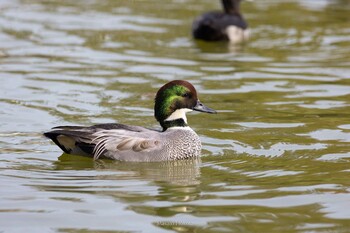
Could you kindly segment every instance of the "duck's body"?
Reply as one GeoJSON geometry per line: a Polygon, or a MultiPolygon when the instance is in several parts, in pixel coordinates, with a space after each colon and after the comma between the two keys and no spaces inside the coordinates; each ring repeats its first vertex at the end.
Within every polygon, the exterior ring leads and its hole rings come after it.
{"type": "Polygon", "coordinates": [[[190,83],[180,80],[175,80],[164,85],[158,92],[156,97],[155,112],[155,116],[163,128],[163,131],[158,131],[145,128],[138,126],[132,126],[120,124],[101,124],[88,127],[74,126],[58,126],[43,135],[53,140],[65,153],[91,156],[97,159],[102,157],[112,159],[124,161],[159,161],[183,159],[200,156],[201,148],[201,142],[199,136],[187,125],[186,112],[194,110],[211,113],[215,113],[215,111],[205,106],[198,100],[196,91],[190,83]]]}
{"type": "Polygon", "coordinates": [[[225,12],[216,11],[205,13],[194,20],[192,27],[192,33],[194,38],[207,41],[222,41],[226,40],[235,43],[239,43],[247,40],[249,36],[248,25],[242,16],[239,9],[240,0],[222,0],[222,4],[225,12]]]}

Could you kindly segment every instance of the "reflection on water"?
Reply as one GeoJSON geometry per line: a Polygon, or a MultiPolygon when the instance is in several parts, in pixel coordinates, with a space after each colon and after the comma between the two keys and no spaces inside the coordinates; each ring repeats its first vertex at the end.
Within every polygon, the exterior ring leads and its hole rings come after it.
{"type": "Polygon", "coordinates": [[[294,0],[272,1],[242,1],[243,11],[252,31],[252,37],[248,43],[233,46],[226,43],[209,43],[191,40],[190,29],[193,18],[208,9],[220,9],[219,1],[153,1],[123,1],[119,0],[91,1],[64,1],[2,0],[0,6],[0,80],[2,84],[0,95],[0,182],[3,188],[0,194],[0,231],[9,232],[84,232],[133,231],[156,232],[172,231],[241,232],[301,232],[347,232],[350,227],[349,162],[350,154],[349,95],[350,53],[349,0],[302,1],[294,0]],[[200,99],[220,112],[215,117],[189,113],[188,122],[199,134],[203,142],[203,156],[201,160],[191,160],[162,163],[125,163],[66,155],[42,136],[42,132],[56,125],[84,125],[112,122],[158,127],[153,117],[153,103],[155,91],[163,84],[171,79],[186,79],[196,86],[200,99]]]}
{"type": "MultiPolygon", "coordinates": [[[[116,171],[128,174],[132,177],[142,177],[146,180],[151,181],[162,181],[170,184],[183,185],[193,185],[199,183],[198,179],[200,175],[200,159],[193,159],[177,161],[160,162],[152,163],[138,163],[134,162],[128,163],[116,161],[102,160],[98,160],[94,161],[89,158],[85,159],[85,163],[81,163],[81,157],[69,155],[64,153],[55,164],[55,170],[81,170],[90,169],[100,171],[116,171]]],[[[105,177],[102,179],[120,179],[117,177],[114,178],[110,177],[105,177]]]]}

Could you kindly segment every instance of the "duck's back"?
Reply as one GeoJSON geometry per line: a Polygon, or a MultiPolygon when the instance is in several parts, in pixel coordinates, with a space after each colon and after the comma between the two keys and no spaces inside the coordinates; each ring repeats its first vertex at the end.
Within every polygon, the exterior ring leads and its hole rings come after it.
{"type": "Polygon", "coordinates": [[[49,132],[44,135],[50,138],[66,153],[73,154],[92,156],[96,159],[103,157],[123,161],[160,161],[182,159],[200,156],[201,143],[197,134],[189,127],[172,127],[163,132],[147,129],[142,127],[117,124],[105,124],[88,127],[70,126],[64,126],[58,127],[49,132]]]}

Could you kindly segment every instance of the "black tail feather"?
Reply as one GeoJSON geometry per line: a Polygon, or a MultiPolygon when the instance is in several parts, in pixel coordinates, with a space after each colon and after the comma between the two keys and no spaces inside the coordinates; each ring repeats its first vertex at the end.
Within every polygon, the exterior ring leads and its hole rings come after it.
{"type": "Polygon", "coordinates": [[[44,133],[44,137],[45,135],[46,137],[51,139],[56,145],[62,149],[65,153],[70,154],[71,152],[71,150],[66,148],[62,145],[61,145],[57,139],[58,136],[62,134],[59,133],[54,131],[52,131],[44,133]]]}

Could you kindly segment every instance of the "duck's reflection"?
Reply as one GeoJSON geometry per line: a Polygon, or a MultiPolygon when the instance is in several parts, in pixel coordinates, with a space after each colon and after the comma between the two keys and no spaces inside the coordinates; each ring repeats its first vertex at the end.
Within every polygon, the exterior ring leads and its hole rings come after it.
{"type": "Polygon", "coordinates": [[[201,41],[193,41],[194,45],[200,52],[205,54],[208,55],[212,54],[217,55],[221,54],[223,56],[232,55],[236,55],[241,53],[244,52],[245,47],[246,43],[241,43],[237,44],[237,43],[224,42],[220,42],[212,43],[201,41]]]}
{"type": "Polygon", "coordinates": [[[118,179],[139,179],[145,181],[152,181],[162,183],[167,183],[173,185],[183,185],[183,186],[199,184],[200,170],[200,165],[201,161],[200,158],[194,159],[159,162],[122,162],[111,160],[97,160],[95,161],[90,158],[65,154],[62,154],[58,159],[55,165],[56,170],[79,170],[94,169],[98,172],[96,174],[100,180],[103,176],[104,178],[113,180],[118,179]],[[105,175],[105,173],[99,175],[98,171],[107,171],[112,172],[105,175]]]}

